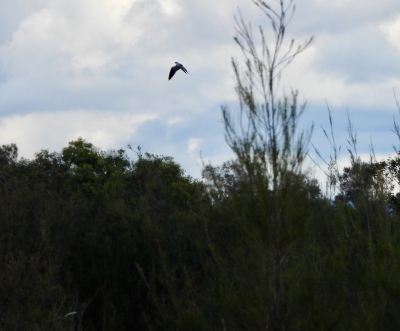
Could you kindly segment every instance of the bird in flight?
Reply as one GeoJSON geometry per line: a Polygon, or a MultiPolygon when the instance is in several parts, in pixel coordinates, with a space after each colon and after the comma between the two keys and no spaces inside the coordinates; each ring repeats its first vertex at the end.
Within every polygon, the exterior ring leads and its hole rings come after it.
{"type": "Polygon", "coordinates": [[[177,62],[176,63],[175,61],[176,65],[172,67],[170,71],[168,80],[170,80],[174,75],[177,71],[181,69],[182,70],[187,74],[188,74],[188,72],[185,67],[181,64],[177,62]]]}

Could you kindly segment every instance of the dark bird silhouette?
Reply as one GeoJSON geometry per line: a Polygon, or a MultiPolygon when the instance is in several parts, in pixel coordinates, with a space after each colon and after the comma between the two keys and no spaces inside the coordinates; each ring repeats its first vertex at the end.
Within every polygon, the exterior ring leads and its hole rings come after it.
{"type": "Polygon", "coordinates": [[[170,80],[174,75],[177,71],[181,69],[183,71],[187,74],[188,74],[188,72],[185,67],[181,64],[177,62],[176,63],[175,61],[176,65],[172,67],[170,71],[168,80],[170,80]]]}

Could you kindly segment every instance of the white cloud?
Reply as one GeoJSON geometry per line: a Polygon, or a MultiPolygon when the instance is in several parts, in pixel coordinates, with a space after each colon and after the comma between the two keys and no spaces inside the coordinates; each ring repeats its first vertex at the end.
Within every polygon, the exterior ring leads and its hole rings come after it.
{"type": "Polygon", "coordinates": [[[399,39],[400,31],[400,14],[396,19],[391,21],[382,23],[380,26],[381,29],[385,34],[390,43],[400,51],[400,37],[399,39]]]}
{"type": "MultiPolygon", "coordinates": [[[[199,112],[202,107],[224,101],[225,97],[233,96],[230,78],[229,62],[232,48],[230,26],[224,26],[216,18],[223,17],[232,19],[230,11],[222,11],[223,7],[228,8],[227,1],[218,6],[217,16],[208,24],[210,17],[200,11],[191,11],[191,7],[181,1],[160,2],[155,0],[117,1],[73,0],[69,1],[52,0],[44,7],[35,11],[23,19],[9,41],[0,46],[0,62],[2,74],[0,88],[0,113],[23,113],[31,111],[74,110],[82,108],[111,108],[133,110],[137,113],[152,111],[167,113],[172,110],[199,112]],[[191,74],[183,80],[166,81],[170,67],[177,60],[185,64],[191,74]],[[203,33],[199,34],[198,26],[202,26],[203,33]],[[223,35],[225,43],[218,43],[223,35]]],[[[197,4],[198,8],[204,11],[209,7],[197,4]]]]}
{"type": "Polygon", "coordinates": [[[190,138],[188,141],[188,148],[189,154],[193,155],[194,153],[199,151],[200,146],[203,141],[203,139],[194,138],[190,138]]]}
{"type": "MultiPolygon", "coordinates": [[[[0,0],[0,5],[8,10],[0,12],[0,117],[1,128],[0,137],[3,142],[17,142],[22,155],[29,157],[42,148],[58,150],[80,135],[102,148],[116,148],[116,144],[137,143],[150,148],[149,152],[175,156],[185,168],[197,169],[199,147],[208,159],[220,161],[222,155],[229,155],[223,139],[223,127],[220,123],[220,104],[232,104],[236,102],[230,62],[231,56],[241,60],[239,49],[232,39],[234,22],[233,17],[239,5],[246,21],[252,21],[255,36],[258,23],[270,29],[266,18],[249,0],[106,0],[0,0]],[[167,80],[169,70],[176,60],[183,63],[190,74],[178,73],[171,82],[167,80]]],[[[323,105],[325,98],[335,110],[349,108],[366,125],[377,125],[370,115],[367,119],[363,110],[388,113],[395,110],[392,92],[393,86],[400,90],[399,40],[400,26],[399,20],[400,2],[391,0],[351,1],[304,0],[297,2],[297,11],[286,33],[300,41],[311,35],[316,35],[316,41],[288,67],[284,74],[281,86],[288,92],[291,88],[300,90],[300,99],[310,100],[311,105],[323,105]]]]}
{"type": "Polygon", "coordinates": [[[43,112],[39,113],[31,113],[24,115],[14,115],[1,118],[0,123],[0,144],[16,143],[19,148],[19,154],[27,158],[32,158],[34,154],[42,149],[57,150],[67,146],[68,142],[81,137],[103,149],[119,148],[116,145],[129,139],[140,124],[156,119],[155,114],[139,115],[135,115],[127,113],[122,113],[116,114],[111,111],[99,113],[94,111],[79,110],[81,111],[57,112],[47,113],[43,112]]]}
{"type": "Polygon", "coordinates": [[[165,13],[169,15],[173,15],[180,12],[182,9],[181,4],[180,6],[179,1],[175,0],[159,0],[159,3],[162,5],[165,12],[165,13]]]}
{"type": "Polygon", "coordinates": [[[184,121],[181,117],[175,117],[173,118],[172,118],[168,120],[168,124],[171,125],[178,123],[180,123],[184,121]]]}

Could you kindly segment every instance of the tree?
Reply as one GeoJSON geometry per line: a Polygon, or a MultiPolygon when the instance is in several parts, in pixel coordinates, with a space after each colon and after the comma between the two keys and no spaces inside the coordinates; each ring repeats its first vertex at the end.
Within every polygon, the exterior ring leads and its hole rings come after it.
{"type": "Polygon", "coordinates": [[[290,95],[279,96],[277,89],[282,70],[313,41],[313,36],[297,47],[293,38],[287,45],[285,42],[286,30],[295,10],[294,0],[286,1],[280,0],[276,6],[268,4],[260,0],[252,1],[265,13],[271,25],[274,39],[271,43],[267,38],[263,28],[259,28],[261,43],[256,43],[253,37],[251,25],[245,24],[241,15],[236,19],[237,27],[235,40],[244,54],[245,69],[242,73],[236,60],[232,60],[236,84],[236,90],[240,105],[237,122],[230,110],[224,106],[222,110],[227,142],[235,154],[239,163],[240,176],[245,175],[250,186],[249,194],[257,194],[265,199],[269,198],[271,211],[263,221],[271,225],[262,228],[265,238],[270,238],[270,248],[265,258],[265,266],[273,270],[270,281],[268,294],[271,298],[272,311],[266,312],[266,322],[270,327],[282,330],[286,328],[285,318],[283,276],[287,256],[292,243],[285,243],[284,238],[289,230],[285,224],[285,201],[290,198],[285,192],[285,187],[289,187],[294,175],[300,174],[306,151],[309,134],[302,132],[297,135],[299,117],[305,109],[306,104],[298,106],[297,102],[298,92],[293,90],[290,95]]]}

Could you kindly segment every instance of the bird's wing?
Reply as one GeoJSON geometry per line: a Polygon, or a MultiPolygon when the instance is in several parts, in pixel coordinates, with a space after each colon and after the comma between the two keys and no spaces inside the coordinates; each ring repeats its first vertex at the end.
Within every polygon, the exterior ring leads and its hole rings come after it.
{"type": "Polygon", "coordinates": [[[181,64],[181,68],[187,75],[188,72],[186,68],[182,65],[181,64]]]}
{"type": "Polygon", "coordinates": [[[176,72],[177,71],[179,70],[179,66],[175,65],[177,66],[171,67],[171,69],[169,75],[168,81],[169,80],[173,77],[176,72]]]}

